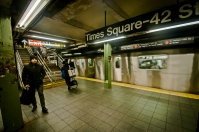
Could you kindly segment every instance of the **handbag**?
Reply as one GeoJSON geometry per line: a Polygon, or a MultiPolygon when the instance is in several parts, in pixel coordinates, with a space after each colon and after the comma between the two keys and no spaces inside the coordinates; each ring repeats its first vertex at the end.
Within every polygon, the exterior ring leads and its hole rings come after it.
{"type": "Polygon", "coordinates": [[[32,91],[23,89],[22,94],[20,97],[20,103],[26,105],[30,105],[32,102],[32,98],[33,94],[32,91]]]}
{"type": "Polygon", "coordinates": [[[75,70],[73,69],[69,70],[68,71],[69,77],[75,77],[76,75],[75,70]]]}

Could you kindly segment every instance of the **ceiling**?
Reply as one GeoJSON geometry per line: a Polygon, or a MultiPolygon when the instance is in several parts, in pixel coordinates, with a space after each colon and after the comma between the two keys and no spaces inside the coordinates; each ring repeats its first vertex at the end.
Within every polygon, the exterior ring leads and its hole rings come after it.
{"type": "MultiPolygon", "coordinates": [[[[158,9],[188,0],[51,0],[51,2],[45,9],[37,18],[35,21],[23,34],[24,35],[33,31],[40,32],[40,34],[47,34],[54,35],[68,39],[71,42],[67,45],[81,44],[85,44],[85,33],[101,28],[105,26],[105,19],[107,26],[121,21],[153,11],[158,9]],[[105,10],[106,12],[106,20],[105,17],[105,10]]],[[[31,0],[0,0],[0,5],[11,9],[12,15],[12,22],[13,26],[15,25],[31,0]]]]}

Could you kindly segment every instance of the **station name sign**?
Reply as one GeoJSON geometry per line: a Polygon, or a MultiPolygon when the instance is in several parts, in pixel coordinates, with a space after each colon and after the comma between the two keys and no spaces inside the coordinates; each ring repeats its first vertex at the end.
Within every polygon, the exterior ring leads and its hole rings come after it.
{"type": "Polygon", "coordinates": [[[194,43],[194,37],[181,37],[183,38],[178,38],[172,39],[162,40],[154,42],[144,43],[133,44],[121,46],[120,49],[121,50],[131,50],[140,49],[152,47],[168,46],[175,45],[185,44],[189,44],[194,43]]]}
{"type": "Polygon", "coordinates": [[[121,22],[107,26],[107,27],[102,28],[86,33],[85,38],[86,39],[86,43],[90,43],[103,40],[114,38],[139,32],[148,31],[165,27],[192,22],[199,21],[199,1],[197,2],[185,2],[177,4],[155,11],[139,16],[125,20],[121,22]]]}

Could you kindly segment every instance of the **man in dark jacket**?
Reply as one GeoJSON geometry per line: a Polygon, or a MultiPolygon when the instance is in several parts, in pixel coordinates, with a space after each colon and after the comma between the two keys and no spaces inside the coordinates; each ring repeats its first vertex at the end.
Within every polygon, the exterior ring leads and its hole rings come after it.
{"type": "Polygon", "coordinates": [[[24,66],[22,74],[22,79],[25,87],[31,91],[32,91],[33,94],[31,98],[32,98],[32,103],[33,107],[32,112],[34,112],[37,108],[36,100],[35,95],[35,90],[37,89],[39,95],[41,107],[42,107],[42,112],[44,113],[48,113],[48,109],[45,106],[45,100],[43,92],[43,80],[46,74],[42,65],[37,64],[37,57],[35,56],[30,56],[30,63],[28,65],[24,66]]]}
{"type": "Polygon", "coordinates": [[[68,90],[70,90],[70,78],[68,72],[69,68],[68,59],[64,59],[66,60],[62,63],[64,64],[61,70],[64,70],[65,72],[65,81],[68,86],[68,90]]]}

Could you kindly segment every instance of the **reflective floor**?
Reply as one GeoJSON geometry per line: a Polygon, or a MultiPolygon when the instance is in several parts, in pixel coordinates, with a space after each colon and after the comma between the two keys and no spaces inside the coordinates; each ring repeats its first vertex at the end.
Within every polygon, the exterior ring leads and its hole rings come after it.
{"type": "MultiPolygon", "coordinates": [[[[79,77],[77,80],[79,84],[78,88],[68,91],[67,86],[61,86],[54,88],[44,90],[46,101],[46,105],[49,110],[49,114],[43,114],[40,106],[35,112],[31,112],[31,106],[22,105],[23,115],[25,126],[17,132],[91,132],[161,132],[196,132],[197,116],[199,108],[199,101],[198,95],[174,92],[126,84],[118,83],[113,83],[112,89],[104,89],[102,81],[95,79],[91,79],[79,77]]],[[[39,99],[37,94],[37,100],[39,104],[39,99]]]]}

